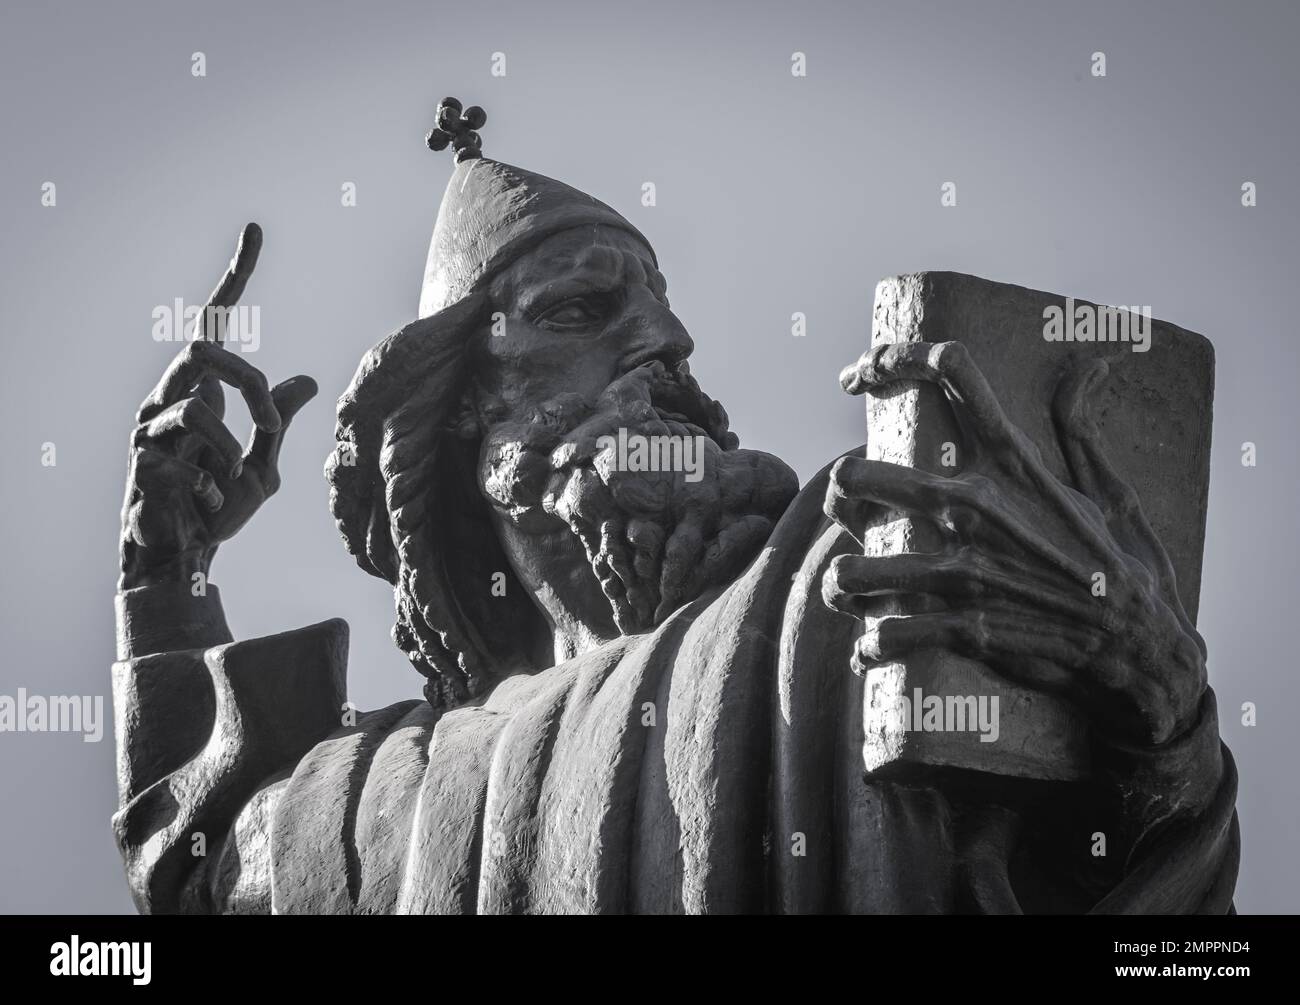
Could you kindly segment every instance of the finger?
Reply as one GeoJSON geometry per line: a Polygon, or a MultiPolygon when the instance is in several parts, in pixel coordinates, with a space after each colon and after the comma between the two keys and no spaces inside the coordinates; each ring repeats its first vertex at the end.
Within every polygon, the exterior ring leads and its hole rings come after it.
{"type": "Polygon", "coordinates": [[[165,491],[185,491],[197,496],[202,504],[210,511],[218,511],[224,503],[224,498],[211,473],[199,466],[159,451],[145,449],[138,452],[135,461],[135,481],[141,488],[165,491]]]}
{"type": "MultiPolygon", "coordinates": [[[[1067,464],[1079,489],[1097,504],[1105,520],[1123,531],[1131,531],[1136,517],[1141,513],[1140,501],[1135,489],[1116,472],[1106,455],[1099,428],[1090,415],[1087,407],[1090,394],[1108,373],[1108,364],[1102,359],[1091,365],[1067,374],[1062,379],[1053,402],[1053,416],[1067,464]]],[[[1145,542],[1151,554],[1139,557],[1160,557],[1165,565],[1168,561],[1158,541],[1145,542]]]]}
{"type": "Polygon", "coordinates": [[[842,458],[832,467],[822,511],[861,544],[865,542],[866,529],[888,516],[888,508],[870,500],[860,498],[854,494],[851,484],[845,484],[846,466],[840,462],[849,458],[842,458]]]}
{"type": "Polygon", "coordinates": [[[310,376],[298,375],[280,383],[269,393],[281,422],[279,429],[273,432],[268,432],[259,427],[253,430],[245,460],[258,466],[262,473],[273,471],[277,466],[281,444],[291,422],[299,410],[318,393],[317,383],[310,376]]]}
{"type": "MultiPolygon", "coordinates": [[[[256,265],[261,249],[263,236],[260,226],[251,221],[242,230],[235,253],[225,273],[210,295],[200,322],[209,317],[207,308],[229,308],[237,304],[256,265]]],[[[220,333],[204,330],[204,337],[212,337],[220,333]]]]}
{"type": "MultiPolygon", "coordinates": [[[[260,371],[238,355],[227,352],[214,342],[196,341],[188,344],[174,359],[157,386],[141,407],[139,418],[142,422],[158,411],[191,394],[204,378],[213,376],[238,389],[246,401],[255,424],[270,433],[280,429],[281,418],[273,400],[265,377],[260,371]]],[[[211,389],[204,389],[200,396],[206,401],[211,401],[211,389]]]]}
{"type": "Polygon", "coordinates": [[[998,518],[999,501],[986,479],[950,478],[931,474],[908,466],[854,456],[839,458],[831,472],[828,508],[834,518],[854,519],[853,503],[868,503],[891,512],[911,512],[926,517],[945,530],[966,540],[974,537],[984,518],[998,518]]]}
{"type": "Polygon", "coordinates": [[[225,409],[225,397],[220,380],[213,377],[205,377],[199,381],[194,390],[194,395],[202,399],[218,418],[224,419],[225,409]]]}
{"type": "Polygon", "coordinates": [[[937,593],[954,578],[948,568],[946,555],[906,554],[890,556],[865,556],[848,554],[834,557],[822,579],[823,602],[830,608],[860,617],[864,610],[863,599],[897,593],[937,593]]]}
{"type": "Polygon", "coordinates": [[[968,474],[953,478],[935,475],[902,465],[850,456],[839,459],[832,471],[832,483],[837,486],[836,492],[850,499],[879,503],[893,510],[904,510],[919,513],[965,542],[1004,546],[1009,542],[1039,557],[1052,567],[1081,582],[1090,580],[1088,570],[1039,533],[1031,529],[1029,522],[1015,512],[989,478],[968,474]]]}
{"type": "Polygon", "coordinates": [[[1096,648],[1083,633],[1072,627],[1058,622],[1027,625],[1019,619],[984,610],[958,610],[909,616],[892,616],[866,619],[866,631],[856,642],[852,662],[855,672],[861,673],[874,666],[898,660],[920,649],[941,648],[978,660],[993,659],[1001,664],[1006,658],[1043,661],[1058,668],[1052,684],[1062,684],[1069,680],[1069,673],[1086,667],[1087,653],[1096,648]]]}
{"type": "Polygon", "coordinates": [[[242,470],[243,452],[238,441],[200,398],[192,397],[169,406],[138,430],[137,435],[138,445],[181,431],[192,433],[210,446],[226,464],[232,478],[237,478],[242,470]]]}
{"type": "Polygon", "coordinates": [[[856,617],[864,617],[868,610],[867,598],[904,593],[937,595],[946,599],[981,600],[987,597],[1018,600],[1030,610],[1077,619],[1100,627],[1103,618],[1096,606],[1077,596],[1073,597],[1058,588],[1003,571],[965,549],[949,555],[907,554],[883,556],[839,555],[832,560],[822,580],[822,599],[828,607],[856,617]]]}
{"type": "MultiPolygon", "coordinates": [[[[934,517],[965,495],[967,483],[935,475],[902,465],[855,456],[846,456],[836,461],[831,471],[825,508],[832,517],[852,521],[857,513],[879,510],[910,510],[934,517]]],[[[857,533],[861,534],[861,526],[857,526],[857,533]]]]}
{"type": "Polygon", "coordinates": [[[1011,445],[1020,433],[1007,417],[986,379],[961,342],[905,342],[874,345],[858,362],[842,371],[840,381],[845,390],[852,394],[878,389],[900,380],[938,382],[950,399],[964,411],[984,442],[1011,445]]]}
{"type": "MultiPolygon", "coordinates": [[[[226,331],[226,312],[237,304],[256,265],[262,245],[262,232],[258,224],[249,222],[241,233],[235,253],[225,273],[210,295],[196,323],[194,337],[199,340],[211,342],[224,346],[226,331]]],[[[200,395],[211,404],[212,399],[223,397],[217,378],[210,374],[203,374],[198,385],[200,395]]],[[[220,417],[224,410],[224,401],[222,407],[213,409],[220,417]]]]}
{"type": "Polygon", "coordinates": [[[1184,630],[1194,641],[1204,659],[1207,653],[1205,642],[1185,612],[1178,594],[1175,570],[1167,551],[1147,519],[1136,490],[1114,469],[1103,444],[1100,429],[1089,413],[1090,396],[1108,374],[1109,366],[1103,359],[1067,374],[1062,380],[1053,403],[1053,418],[1066,462],[1079,489],[1100,508],[1103,518],[1126,549],[1155,574],[1161,590],[1184,630]]]}

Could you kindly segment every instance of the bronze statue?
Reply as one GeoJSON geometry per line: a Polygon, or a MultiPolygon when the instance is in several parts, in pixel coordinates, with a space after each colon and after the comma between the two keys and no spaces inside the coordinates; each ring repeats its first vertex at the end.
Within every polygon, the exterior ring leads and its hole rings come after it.
{"type": "MultiPolygon", "coordinates": [[[[346,623],[336,620],[262,639],[232,641],[209,570],[214,554],[276,490],[280,439],[316,384],[301,375],[276,385],[221,343],[217,310],[140,407],[123,516],[115,689],[121,806],[113,821],[138,909],[153,912],[1230,912],[1237,860],[1234,766],[1219,737],[1203,644],[1179,598],[1172,563],[1132,490],[1110,462],[1087,402],[1107,371],[1105,362],[1064,372],[1050,416],[1068,477],[1051,469],[960,342],[879,342],[840,377],[845,391],[884,398],[918,382],[940,388],[951,405],[968,462],[951,476],[846,452],[804,487],[778,457],[741,448],[721,405],[703,393],[687,367],[694,344],[670,308],[650,243],[616,211],[567,185],[481,156],[482,111],[445,98],[429,146],[454,148],[457,162],[435,226],[418,318],[371,349],[338,404],[337,447],[326,466],[332,512],[360,568],[393,584],[396,642],[424,678],[424,698],[357,714],[345,702],[346,623]],[[975,661],[1022,696],[1015,724],[982,718],[980,760],[863,765],[870,673],[928,649],[975,661]],[[1009,745],[1057,728],[1033,710],[1051,705],[1076,717],[1088,746],[1080,771],[1021,770],[1009,745]],[[935,531],[938,551],[863,552],[869,534],[903,512],[935,531]],[[223,383],[239,390],[257,426],[247,450],[223,426],[223,383]],[[1107,572],[1103,602],[1090,591],[1095,569],[1107,572]],[[877,605],[928,597],[899,615],[877,605]]],[[[251,224],[209,306],[233,307],[253,271],[262,234],[251,224]]]]}

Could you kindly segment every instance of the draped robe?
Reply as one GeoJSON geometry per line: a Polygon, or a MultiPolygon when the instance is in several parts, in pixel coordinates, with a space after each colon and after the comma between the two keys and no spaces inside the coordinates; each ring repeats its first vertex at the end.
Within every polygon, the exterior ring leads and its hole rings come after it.
{"type": "Polygon", "coordinates": [[[112,820],[136,904],[144,912],[308,913],[1167,912],[1230,912],[1238,857],[1234,766],[1219,739],[1212,692],[1207,689],[1196,726],[1159,750],[1099,745],[1095,778],[1084,782],[1038,783],[964,773],[884,780],[863,773],[863,683],[848,667],[861,622],[824,607],[819,585],[830,559],[858,546],[821,512],[828,474],[824,471],[799,493],[758,557],[733,583],[684,607],[650,633],[622,637],[539,673],[506,678],[484,700],[437,716],[426,702],[412,699],[344,721],[347,624],[339,619],[261,639],[232,642],[215,585],[196,598],[187,587],[154,586],[125,591],[117,599],[119,651],[114,673],[120,808],[112,820]],[[1096,855],[1096,832],[1109,837],[1105,856],[1096,855]]]}

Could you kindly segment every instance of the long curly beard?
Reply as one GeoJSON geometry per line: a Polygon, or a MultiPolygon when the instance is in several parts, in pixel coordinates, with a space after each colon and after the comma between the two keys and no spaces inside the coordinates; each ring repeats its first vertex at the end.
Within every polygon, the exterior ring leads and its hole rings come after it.
{"type": "Polygon", "coordinates": [[[613,381],[591,408],[575,394],[563,394],[539,406],[529,420],[497,424],[485,435],[479,465],[481,489],[500,513],[526,531],[543,531],[562,521],[579,539],[620,630],[625,635],[647,631],[708,588],[730,582],[758,552],[798,490],[797,476],[782,460],[767,453],[740,449],[721,405],[703,393],[683,362],[676,369],[654,360],[613,381]],[[629,470],[616,445],[639,436],[690,439],[687,470],[629,470]]]}

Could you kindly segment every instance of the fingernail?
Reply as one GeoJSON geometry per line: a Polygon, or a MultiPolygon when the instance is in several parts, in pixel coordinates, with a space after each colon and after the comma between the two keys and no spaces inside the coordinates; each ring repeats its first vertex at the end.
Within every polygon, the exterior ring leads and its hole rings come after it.
{"type": "Polygon", "coordinates": [[[242,459],[236,463],[232,469],[231,474],[232,479],[237,479],[241,476],[243,469],[243,462],[242,459]]]}

